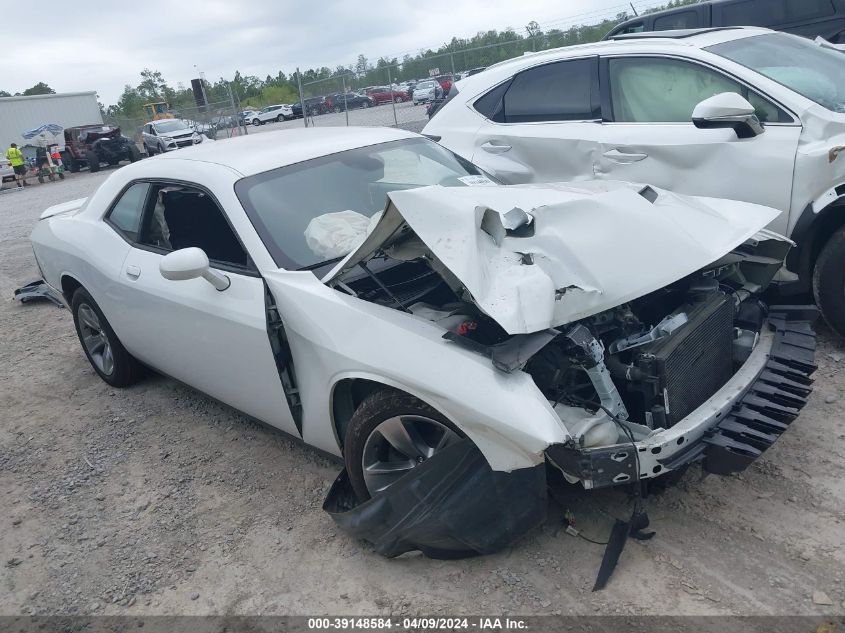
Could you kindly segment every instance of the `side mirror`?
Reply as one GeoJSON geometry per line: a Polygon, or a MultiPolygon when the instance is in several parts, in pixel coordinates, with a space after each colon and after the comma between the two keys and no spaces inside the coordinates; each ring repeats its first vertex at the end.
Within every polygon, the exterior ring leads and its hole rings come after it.
{"type": "Polygon", "coordinates": [[[202,249],[195,247],[190,247],[171,252],[162,258],[159,267],[161,275],[166,279],[176,281],[187,280],[202,277],[210,283],[219,291],[226,290],[230,284],[229,278],[210,270],[208,257],[202,249]]]}
{"type": "Polygon", "coordinates": [[[736,132],[738,138],[743,139],[756,137],[765,131],[755,113],[754,107],[744,98],[740,95],[735,93],[720,93],[700,102],[695,108],[692,115],[692,121],[698,129],[731,128],[736,132]]]}

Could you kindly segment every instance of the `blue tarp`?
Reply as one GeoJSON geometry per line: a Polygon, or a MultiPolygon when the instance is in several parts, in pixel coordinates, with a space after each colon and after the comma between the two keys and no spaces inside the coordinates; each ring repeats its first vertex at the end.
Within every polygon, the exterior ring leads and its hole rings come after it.
{"type": "Polygon", "coordinates": [[[60,135],[63,130],[62,126],[55,124],[44,124],[39,127],[24,133],[22,135],[24,139],[31,139],[45,132],[48,132],[53,135],[60,135]]]}

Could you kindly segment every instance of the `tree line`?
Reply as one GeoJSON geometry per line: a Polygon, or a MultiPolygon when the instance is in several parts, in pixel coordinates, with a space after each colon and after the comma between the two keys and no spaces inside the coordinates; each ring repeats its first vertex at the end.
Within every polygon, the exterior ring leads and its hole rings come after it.
{"type": "MultiPolygon", "coordinates": [[[[379,57],[374,63],[360,53],[355,64],[346,66],[311,68],[302,72],[300,77],[280,71],[262,78],[252,75],[243,75],[237,70],[229,81],[222,77],[204,84],[206,95],[212,110],[229,111],[230,94],[239,108],[258,108],[269,104],[298,102],[300,81],[305,96],[319,96],[339,92],[343,89],[357,90],[370,85],[386,85],[389,79],[395,83],[428,77],[431,70],[437,69],[442,73],[485,67],[528,52],[598,41],[616,24],[633,16],[626,11],[596,23],[574,25],[566,29],[550,28],[545,30],[535,21],[529,22],[521,32],[513,29],[483,31],[469,38],[454,38],[435,49],[422,49],[416,55],[406,54],[401,57],[379,57]]],[[[196,111],[193,90],[181,83],[171,86],[158,70],[145,69],[140,73],[141,81],[135,86],[127,84],[116,103],[102,108],[104,117],[113,120],[145,118],[144,103],[166,101],[177,113],[196,111]]],[[[664,5],[653,8],[650,12],[692,4],[698,0],[671,0],[664,5]]],[[[55,92],[42,81],[22,94],[45,94],[55,92]]],[[[12,96],[1,90],[0,96],[12,96]]]]}

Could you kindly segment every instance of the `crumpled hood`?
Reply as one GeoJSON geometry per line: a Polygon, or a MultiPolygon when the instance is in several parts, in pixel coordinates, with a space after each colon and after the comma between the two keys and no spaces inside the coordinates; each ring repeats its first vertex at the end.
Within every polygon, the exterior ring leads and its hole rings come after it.
{"type": "Polygon", "coordinates": [[[731,200],[684,196],[637,184],[609,181],[590,181],[577,183],[509,186],[427,187],[390,193],[386,211],[367,238],[323,279],[327,284],[379,250],[401,259],[429,255],[464,287],[478,307],[511,335],[535,332],[597,314],[664,287],[711,264],[759,232],[780,213],[775,209],[731,200]],[[531,218],[530,224],[516,227],[525,211],[531,218]],[[411,230],[422,243],[412,239],[411,230]]]}

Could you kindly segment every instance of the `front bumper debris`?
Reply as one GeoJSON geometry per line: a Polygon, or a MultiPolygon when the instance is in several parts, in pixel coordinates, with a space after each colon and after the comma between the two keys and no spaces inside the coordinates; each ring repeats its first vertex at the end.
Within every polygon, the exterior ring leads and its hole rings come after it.
{"type": "Polygon", "coordinates": [[[64,309],[65,305],[53,289],[44,280],[40,279],[29,283],[14,291],[14,298],[25,304],[31,301],[40,300],[46,300],[50,301],[59,307],[64,309]]]}
{"type": "Polygon", "coordinates": [[[394,557],[418,549],[431,558],[458,558],[495,552],[508,546],[545,520],[547,509],[545,465],[508,472],[492,471],[482,453],[466,438],[446,448],[415,468],[389,488],[359,505],[345,470],[336,479],[323,505],[339,527],[354,537],[370,541],[378,553],[388,557],[394,557]]]}
{"type": "Polygon", "coordinates": [[[813,325],[818,316],[816,308],[784,306],[771,308],[768,322],[776,331],[774,343],[766,366],[728,416],[706,434],[703,440],[703,466],[705,471],[723,475],[743,471],[778,439],[804,407],[812,390],[812,373],[816,370],[815,357],[816,340],[813,325]]]}
{"type": "MultiPolygon", "coordinates": [[[[812,390],[811,374],[815,371],[815,334],[812,328],[819,315],[814,306],[772,306],[765,326],[775,333],[767,356],[760,358],[759,371],[748,376],[747,386],[739,390],[718,413],[702,419],[709,426],[702,431],[687,427],[684,432],[677,432],[684,421],[648,441],[636,442],[643,471],[639,477],[649,479],[676,471],[693,462],[701,461],[705,472],[724,475],[742,471],[772,445],[798,415],[812,390]],[[671,439],[675,435],[682,435],[692,440],[685,443],[679,438],[677,445],[671,439]],[[644,463],[656,453],[656,459],[646,468],[644,463]],[[683,446],[677,451],[670,450],[675,446],[683,446]]],[[[549,446],[546,452],[550,460],[565,472],[580,479],[591,489],[631,483],[637,479],[636,466],[638,461],[631,444],[624,444],[585,450],[571,442],[549,446]]]]}

